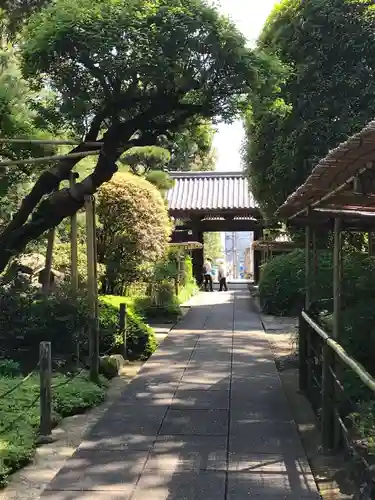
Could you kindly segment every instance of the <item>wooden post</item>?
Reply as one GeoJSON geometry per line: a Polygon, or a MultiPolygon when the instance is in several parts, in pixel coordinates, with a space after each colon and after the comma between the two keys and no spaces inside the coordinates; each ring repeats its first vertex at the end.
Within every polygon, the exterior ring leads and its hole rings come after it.
{"type": "MultiPolygon", "coordinates": [[[[71,282],[73,290],[76,291],[78,290],[78,241],[77,218],[77,212],[71,216],[70,223],[71,229],[70,233],[71,239],[71,282]]],[[[76,179],[78,176],[78,174],[71,172],[69,180],[70,185],[70,189],[73,189],[75,185],[76,179]]]]}
{"type": "MultiPolygon", "coordinates": [[[[333,338],[339,343],[341,323],[341,297],[342,275],[342,246],[341,223],[341,219],[337,217],[334,220],[334,239],[333,262],[333,338]]],[[[337,450],[341,438],[340,425],[334,416],[333,429],[333,448],[337,450]]],[[[340,374],[342,371],[336,356],[333,355],[332,365],[336,376],[340,381],[340,374]]],[[[335,384],[333,394],[334,392],[333,400],[334,412],[341,396],[339,388],[335,384]]]]}
{"type": "Polygon", "coordinates": [[[298,328],[299,334],[298,338],[299,342],[299,390],[304,393],[307,389],[307,374],[308,376],[307,367],[307,326],[304,318],[300,314],[299,320],[299,324],[298,328]]]}
{"type": "MultiPolygon", "coordinates": [[[[48,231],[47,240],[47,246],[45,264],[43,280],[42,287],[42,292],[48,293],[50,287],[51,275],[52,264],[53,258],[53,252],[56,230],[55,226],[48,231]]],[[[59,187],[58,185],[54,192],[58,191],[59,187]]]]}
{"type": "Polygon", "coordinates": [[[334,441],[334,395],[335,391],[333,377],[330,370],[333,366],[333,353],[329,346],[324,342],[323,348],[322,371],[322,400],[321,407],[322,405],[321,426],[321,434],[323,449],[325,452],[333,448],[334,441]]]}
{"type": "Polygon", "coordinates": [[[122,334],[123,338],[123,356],[126,361],[127,357],[127,315],[126,304],[121,302],[120,307],[119,321],[120,333],[122,334]]]}
{"type": "Polygon", "coordinates": [[[312,229],[312,260],[313,272],[312,283],[313,281],[312,288],[312,301],[316,301],[318,297],[318,276],[317,278],[318,270],[318,264],[317,241],[317,236],[316,229],[314,226],[312,229]]]}
{"type": "Polygon", "coordinates": [[[51,434],[52,428],[52,395],[51,390],[52,372],[51,349],[51,342],[41,342],[39,348],[40,383],[40,413],[39,442],[44,443],[51,442],[52,438],[51,434]]]}
{"type": "Polygon", "coordinates": [[[368,254],[370,257],[374,256],[374,247],[373,234],[370,230],[368,233],[368,254]]]}
{"type": "Polygon", "coordinates": [[[335,340],[339,340],[340,324],[341,302],[341,292],[342,270],[342,249],[341,226],[341,221],[339,218],[335,218],[334,223],[334,239],[333,262],[333,337],[335,340]]]}
{"type": "Polygon", "coordinates": [[[310,307],[311,303],[312,277],[311,268],[312,261],[311,256],[312,258],[311,251],[311,228],[308,224],[305,229],[305,309],[307,312],[310,307]]]}
{"type": "Polygon", "coordinates": [[[42,289],[44,293],[48,293],[50,287],[51,273],[53,256],[53,252],[55,236],[55,228],[53,228],[48,231],[47,242],[47,247],[44,272],[42,289]]]}
{"type": "Polygon", "coordinates": [[[90,356],[90,379],[96,383],[99,379],[99,334],[97,324],[97,316],[96,318],[97,307],[96,303],[97,299],[96,295],[95,270],[95,246],[94,242],[93,197],[89,195],[85,197],[86,221],[86,232],[87,254],[87,280],[88,296],[90,320],[89,348],[90,356]]]}
{"type": "Polygon", "coordinates": [[[96,223],[96,201],[94,195],[92,198],[92,212],[93,234],[93,240],[94,262],[94,272],[95,278],[94,282],[95,288],[95,320],[96,318],[98,333],[99,331],[99,325],[98,321],[99,321],[98,298],[98,286],[97,263],[97,246],[96,223]]]}

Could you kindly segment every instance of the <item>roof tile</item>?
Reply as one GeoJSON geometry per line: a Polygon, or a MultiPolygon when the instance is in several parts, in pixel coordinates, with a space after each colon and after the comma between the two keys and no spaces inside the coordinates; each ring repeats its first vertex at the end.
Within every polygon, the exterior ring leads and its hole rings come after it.
{"type": "Polygon", "coordinates": [[[192,211],[238,209],[253,209],[257,207],[255,200],[249,189],[248,180],[242,172],[169,172],[175,182],[174,186],[168,191],[167,196],[168,203],[170,211],[192,211]]]}

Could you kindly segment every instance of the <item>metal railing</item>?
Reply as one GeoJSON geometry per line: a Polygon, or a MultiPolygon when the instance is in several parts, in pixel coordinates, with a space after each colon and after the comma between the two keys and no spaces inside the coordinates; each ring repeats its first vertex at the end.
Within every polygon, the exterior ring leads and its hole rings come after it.
{"type": "Polygon", "coordinates": [[[362,396],[366,391],[366,398],[368,402],[375,401],[375,379],[367,372],[363,366],[347,353],[343,347],[326,333],[306,312],[302,310],[299,321],[299,381],[300,389],[308,398],[317,416],[320,426],[322,446],[324,451],[336,451],[344,449],[349,455],[355,458],[355,462],[360,466],[361,481],[370,484],[375,491],[375,482],[367,456],[358,449],[358,440],[351,425],[349,416],[359,410],[359,399],[350,394],[346,382],[349,374],[358,378],[362,383],[362,396]]]}

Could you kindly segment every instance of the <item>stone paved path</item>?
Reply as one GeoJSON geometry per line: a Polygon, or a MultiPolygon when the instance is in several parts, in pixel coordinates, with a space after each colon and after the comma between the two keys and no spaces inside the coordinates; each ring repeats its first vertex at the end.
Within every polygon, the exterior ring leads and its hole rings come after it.
{"type": "Polygon", "coordinates": [[[42,494],[42,499],[59,500],[205,500],[280,499],[310,500],[320,498],[291,416],[259,317],[252,308],[251,299],[246,291],[238,290],[227,293],[205,293],[194,298],[192,309],[173,330],[119,399],[95,426],[75,453],[42,494]]]}

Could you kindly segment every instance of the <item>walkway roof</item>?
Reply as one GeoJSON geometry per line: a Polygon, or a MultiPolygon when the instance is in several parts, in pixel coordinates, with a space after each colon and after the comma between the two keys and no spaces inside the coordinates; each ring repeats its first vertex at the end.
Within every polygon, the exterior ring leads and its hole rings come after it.
{"type": "Polygon", "coordinates": [[[175,182],[174,186],[168,191],[167,196],[169,211],[172,216],[178,216],[182,214],[197,215],[204,215],[208,213],[212,215],[224,215],[229,212],[244,216],[254,214],[258,214],[259,210],[254,198],[249,189],[248,181],[245,175],[241,172],[169,172],[175,182]]]}

